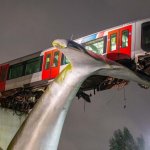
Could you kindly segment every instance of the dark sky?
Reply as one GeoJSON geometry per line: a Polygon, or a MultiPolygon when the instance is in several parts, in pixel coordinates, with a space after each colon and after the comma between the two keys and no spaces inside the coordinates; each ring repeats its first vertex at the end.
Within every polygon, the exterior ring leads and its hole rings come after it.
{"type": "MultiPolygon", "coordinates": [[[[51,41],[57,38],[69,38],[73,35],[74,39],[111,27],[136,20],[150,17],[150,0],[73,0],[7,0],[0,0],[0,53],[1,51],[0,59],[0,63],[32,53],[50,47],[51,41]]],[[[144,137],[146,142],[147,150],[149,150],[150,144],[148,141],[150,141],[150,121],[149,116],[150,112],[149,108],[150,104],[149,100],[150,94],[149,90],[140,89],[136,84],[132,83],[126,87],[127,107],[124,111],[123,107],[123,90],[109,90],[98,93],[93,97],[93,101],[91,105],[86,104],[86,111],[84,114],[83,105],[83,101],[74,101],[66,120],[59,148],[59,150],[108,150],[108,142],[114,130],[127,126],[136,137],[142,134],[144,137]]]]}

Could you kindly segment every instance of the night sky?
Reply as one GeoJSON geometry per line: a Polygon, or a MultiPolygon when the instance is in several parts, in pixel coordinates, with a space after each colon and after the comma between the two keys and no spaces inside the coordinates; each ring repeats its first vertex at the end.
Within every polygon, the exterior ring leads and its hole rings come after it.
{"type": "MultiPolygon", "coordinates": [[[[150,17],[150,0],[69,0],[4,0],[0,0],[0,62],[1,63],[45,49],[51,46],[52,41],[57,38],[70,38],[73,34],[73,39],[74,39],[99,31],[125,23],[150,17]]],[[[143,135],[146,143],[146,150],[150,150],[150,117],[149,119],[150,111],[150,90],[145,90],[140,88],[134,82],[125,87],[127,108],[123,110],[124,98],[124,92],[122,88],[121,90],[115,89],[109,90],[97,93],[96,95],[92,97],[92,104],[86,104],[85,111],[84,113],[84,101],[75,99],[69,112],[65,124],[59,146],[59,150],[108,150],[109,140],[113,133],[113,131],[119,128],[121,129],[125,126],[128,127],[132,134],[136,137],[143,135]]]]}

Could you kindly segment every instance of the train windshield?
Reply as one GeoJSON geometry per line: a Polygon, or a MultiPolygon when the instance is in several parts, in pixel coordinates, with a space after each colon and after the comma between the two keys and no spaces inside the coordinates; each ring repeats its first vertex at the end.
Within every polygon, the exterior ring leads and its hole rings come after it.
{"type": "Polygon", "coordinates": [[[150,22],[145,22],[147,23],[143,23],[142,26],[142,39],[141,43],[142,45],[142,49],[146,51],[150,51],[150,22]]]}

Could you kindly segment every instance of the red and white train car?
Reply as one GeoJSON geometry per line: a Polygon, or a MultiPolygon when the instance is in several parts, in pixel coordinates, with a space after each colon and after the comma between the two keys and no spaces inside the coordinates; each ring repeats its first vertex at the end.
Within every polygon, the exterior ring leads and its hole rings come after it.
{"type": "Polygon", "coordinates": [[[59,73],[64,67],[67,62],[67,60],[66,58],[61,52],[54,48],[50,48],[41,52],[38,52],[24,57],[11,61],[8,62],[1,65],[0,66],[0,92],[8,91],[14,89],[22,87],[32,87],[39,86],[45,84],[46,84],[56,77],[59,73]]]}
{"type": "MultiPolygon", "coordinates": [[[[150,18],[142,20],[125,24],[109,29],[102,31],[83,37],[74,41],[82,45],[87,49],[92,51],[114,61],[117,61],[125,65],[131,69],[137,72],[141,72],[148,77],[150,74],[150,18]]],[[[29,55],[12,61],[10,61],[0,65],[0,91],[3,96],[9,95],[9,92],[15,89],[30,87],[39,87],[47,84],[56,77],[63,68],[68,62],[65,56],[55,48],[51,48],[46,50],[29,55]]]]}

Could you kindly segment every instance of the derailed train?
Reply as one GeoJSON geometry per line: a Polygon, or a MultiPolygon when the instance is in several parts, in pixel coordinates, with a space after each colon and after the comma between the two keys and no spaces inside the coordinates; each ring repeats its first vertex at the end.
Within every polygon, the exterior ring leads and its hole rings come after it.
{"type": "MultiPolygon", "coordinates": [[[[34,105],[46,88],[51,82],[69,62],[65,56],[59,51],[54,47],[48,49],[11,61],[5,63],[0,65],[0,103],[1,107],[13,109],[22,112],[28,112],[34,105]]],[[[78,39],[74,42],[72,41],[68,42],[68,46],[78,48],[82,45],[86,50],[91,51],[97,55],[100,55],[109,59],[117,62],[127,67],[135,72],[140,76],[142,76],[148,80],[150,80],[150,18],[142,20],[125,24],[109,29],[92,34],[78,39]]],[[[89,97],[84,91],[93,89],[102,90],[109,89],[115,86],[124,86],[129,82],[121,79],[116,79],[111,77],[99,76],[91,76],[83,83],[77,95],[79,97],[83,97],[86,101],[90,101],[89,97]]],[[[141,87],[148,88],[143,85],[142,84],[141,87]]]]}

